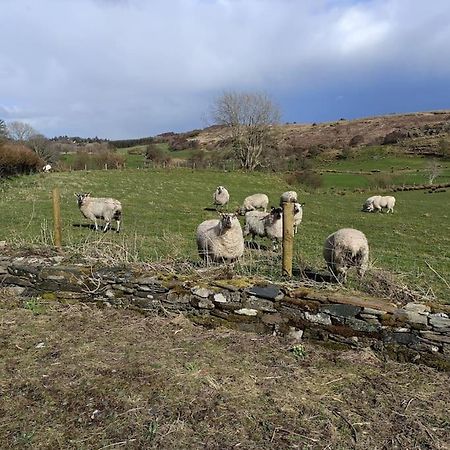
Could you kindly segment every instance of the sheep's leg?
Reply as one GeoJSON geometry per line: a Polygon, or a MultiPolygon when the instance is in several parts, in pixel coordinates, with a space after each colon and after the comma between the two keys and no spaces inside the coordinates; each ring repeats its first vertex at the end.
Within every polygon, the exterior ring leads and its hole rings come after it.
{"type": "Polygon", "coordinates": [[[94,218],[95,231],[98,231],[98,225],[97,220],[98,219],[94,218]]]}
{"type": "Polygon", "coordinates": [[[103,232],[107,232],[108,229],[110,225],[110,221],[106,220],[105,221],[105,226],[103,230],[103,232]]]}
{"type": "Polygon", "coordinates": [[[117,227],[116,228],[116,232],[119,233],[120,231],[120,226],[121,222],[120,220],[116,220],[117,227]]]}

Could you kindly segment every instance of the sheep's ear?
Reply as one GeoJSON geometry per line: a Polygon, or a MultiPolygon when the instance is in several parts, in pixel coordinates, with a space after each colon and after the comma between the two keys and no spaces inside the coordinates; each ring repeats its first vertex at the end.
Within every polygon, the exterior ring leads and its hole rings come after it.
{"type": "Polygon", "coordinates": [[[78,193],[74,193],[74,196],[78,198],[79,194],[78,193]]]}
{"type": "Polygon", "coordinates": [[[87,197],[89,197],[91,194],[91,192],[88,192],[84,195],[87,197]]]}

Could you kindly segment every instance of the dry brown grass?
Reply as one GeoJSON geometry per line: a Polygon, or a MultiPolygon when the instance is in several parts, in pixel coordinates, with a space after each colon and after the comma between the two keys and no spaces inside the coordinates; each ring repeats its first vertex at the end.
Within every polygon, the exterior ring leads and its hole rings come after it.
{"type": "Polygon", "coordinates": [[[33,302],[26,307],[4,291],[0,296],[0,440],[2,448],[95,449],[107,448],[210,449],[285,449],[289,448],[310,449],[444,449],[450,442],[448,375],[426,367],[380,361],[370,350],[334,350],[305,343],[306,357],[297,359],[290,350],[291,344],[277,337],[246,334],[224,329],[208,330],[195,326],[185,318],[145,317],[130,310],[100,309],[94,305],[33,302]]]}

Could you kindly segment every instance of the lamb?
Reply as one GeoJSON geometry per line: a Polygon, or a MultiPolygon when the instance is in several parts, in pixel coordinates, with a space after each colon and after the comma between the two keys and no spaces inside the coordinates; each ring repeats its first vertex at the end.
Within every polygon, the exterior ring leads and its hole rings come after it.
{"type": "Polygon", "coordinates": [[[298,197],[297,192],[293,191],[287,191],[282,194],[280,200],[280,205],[281,207],[284,202],[291,203],[295,203],[298,201],[298,197]]]}
{"type": "Polygon", "coordinates": [[[42,171],[45,173],[47,173],[51,171],[52,170],[52,166],[49,164],[45,164],[47,165],[43,166],[42,171]]]}
{"type": "Polygon", "coordinates": [[[244,236],[251,234],[253,241],[256,236],[267,237],[273,241],[273,250],[277,250],[279,242],[282,240],[283,229],[282,212],[282,208],[276,208],[272,207],[270,213],[266,213],[262,211],[250,211],[245,214],[244,236]]]}
{"type": "Polygon", "coordinates": [[[215,191],[213,195],[213,202],[216,207],[218,206],[222,207],[228,204],[230,197],[228,190],[224,187],[222,186],[218,186],[215,191]]]}
{"type": "Polygon", "coordinates": [[[303,212],[303,208],[304,204],[301,204],[297,202],[295,203],[294,204],[294,233],[295,235],[298,231],[298,226],[302,221],[303,212]]]}
{"type": "Polygon", "coordinates": [[[110,226],[113,219],[117,222],[116,232],[120,232],[120,227],[122,212],[122,206],[119,200],[111,198],[100,198],[90,197],[91,193],[76,193],[78,207],[84,217],[93,221],[95,225],[95,230],[98,231],[98,226],[97,219],[101,219],[105,221],[103,232],[106,232],[110,226]]]}
{"type": "Polygon", "coordinates": [[[240,209],[240,214],[244,216],[246,212],[255,210],[261,208],[266,213],[269,202],[269,197],[265,194],[260,193],[254,194],[249,196],[245,198],[242,206],[240,209]]]}
{"type": "Polygon", "coordinates": [[[197,245],[199,254],[207,263],[214,262],[234,261],[242,256],[244,251],[244,242],[242,229],[236,214],[224,213],[220,213],[220,219],[207,220],[203,222],[198,226],[196,234],[197,245]]]}
{"type": "Polygon", "coordinates": [[[363,276],[368,267],[369,255],[369,248],[367,238],[361,231],[350,228],[343,228],[328,236],[325,241],[323,251],[323,255],[330,271],[336,279],[341,280],[345,282],[348,269],[353,266],[356,267],[359,275],[363,276]]]}
{"type": "Polygon", "coordinates": [[[370,212],[376,211],[381,212],[383,208],[387,208],[387,213],[393,213],[394,208],[396,200],[394,196],[382,196],[376,195],[378,196],[373,196],[368,198],[365,202],[362,210],[370,212]]]}

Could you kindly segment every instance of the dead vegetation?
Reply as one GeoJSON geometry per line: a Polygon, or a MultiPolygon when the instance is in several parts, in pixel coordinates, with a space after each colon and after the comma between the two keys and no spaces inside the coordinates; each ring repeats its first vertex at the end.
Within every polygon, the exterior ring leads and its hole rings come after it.
{"type": "Polygon", "coordinates": [[[277,337],[246,334],[224,329],[207,330],[193,325],[183,317],[145,317],[129,310],[99,309],[94,305],[57,303],[34,299],[24,304],[4,291],[0,295],[0,439],[3,448],[53,448],[100,449],[104,448],[213,449],[235,448],[250,449],[296,448],[309,449],[445,449],[450,442],[448,375],[426,367],[381,361],[369,350],[345,350],[329,349],[306,343],[292,351],[292,344],[277,337]]]}

